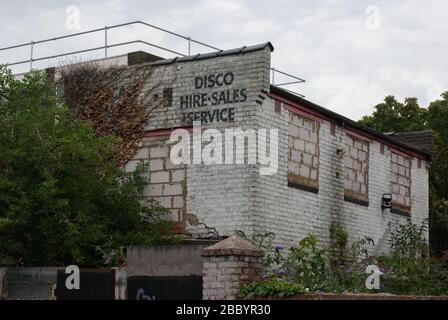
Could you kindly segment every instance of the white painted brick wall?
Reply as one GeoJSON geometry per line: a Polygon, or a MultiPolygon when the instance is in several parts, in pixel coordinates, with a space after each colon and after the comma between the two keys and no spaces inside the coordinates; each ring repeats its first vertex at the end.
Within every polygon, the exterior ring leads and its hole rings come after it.
{"type": "MultiPolygon", "coordinates": [[[[288,131],[289,111],[283,108],[279,114],[274,111],[274,101],[263,93],[269,90],[269,79],[270,53],[268,48],[262,51],[198,61],[158,66],[147,83],[148,90],[159,84],[153,93],[162,96],[163,88],[173,87],[172,107],[160,108],[146,126],[146,130],[170,128],[182,126],[179,104],[180,96],[203,92],[194,88],[194,76],[230,71],[235,74],[235,82],[230,88],[247,88],[248,98],[246,102],[233,105],[236,109],[234,123],[217,123],[205,125],[203,129],[211,127],[221,130],[228,127],[279,129],[279,168],[277,174],[270,176],[260,176],[259,171],[260,165],[220,165],[216,166],[190,165],[186,168],[187,189],[186,202],[186,214],[194,219],[187,219],[187,231],[196,236],[204,236],[204,228],[193,221],[215,228],[222,235],[230,235],[240,230],[248,234],[272,232],[276,234],[278,243],[293,245],[308,234],[315,234],[322,243],[329,242],[329,230],[332,223],[338,221],[348,230],[350,239],[354,241],[366,236],[370,237],[377,243],[383,236],[390,222],[395,224],[405,222],[407,218],[381,209],[381,198],[384,193],[390,193],[390,152],[386,146],[384,155],[380,153],[380,143],[373,141],[369,149],[369,185],[368,189],[369,203],[368,207],[344,201],[344,166],[342,155],[336,152],[338,148],[343,148],[344,134],[342,127],[337,127],[335,136],[331,135],[331,124],[327,121],[321,122],[319,136],[319,194],[312,193],[287,186],[288,144],[288,131]]],[[[417,168],[417,159],[413,158],[412,166],[411,215],[412,221],[419,222],[428,216],[428,172],[424,162],[421,169],[417,168]]],[[[158,193],[149,187],[148,192],[158,193]]],[[[139,156],[146,154],[144,149],[139,156]]]]}
{"type": "MultiPolygon", "coordinates": [[[[356,241],[366,236],[372,238],[377,244],[388,228],[389,221],[395,225],[406,222],[408,218],[381,209],[381,201],[383,193],[390,193],[391,161],[391,151],[386,146],[384,156],[380,152],[380,143],[376,141],[371,141],[369,155],[369,203],[368,207],[344,201],[343,176],[343,160],[336,151],[338,147],[342,147],[345,134],[341,127],[336,127],[336,136],[330,134],[331,124],[327,121],[322,121],[319,139],[320,147],[319,193],[316,194],[287,186],[288,118],[289,111],[283,108],[280,114],[274,112],[274,104],[272,100],[267,100],[263,105],[263,110],[258,115],[259,127],[276,127],[280,129],[279,154],[279,171],[277,175],[257,177],[256,187],[251,207],[256,217],[254,230],[258,233],[271,232],[276,234],[278,243],[289,245],[297,244],[298,240],[309,234],[313,234],[324,243],[329,241],[329,231],[332,221],[338,221],[347,229],[350,241],[356,241]]],[[[412,167],[412,186],[411,195],[412,201],[411,218],[414,223],[419,223],[428,216],[428,172],[423,160],[422,169],[417,168],[417,161],[414,157],[412,167]]],[[[383,246],[387,246],[387,241],[383,241],[383,246]]]]}

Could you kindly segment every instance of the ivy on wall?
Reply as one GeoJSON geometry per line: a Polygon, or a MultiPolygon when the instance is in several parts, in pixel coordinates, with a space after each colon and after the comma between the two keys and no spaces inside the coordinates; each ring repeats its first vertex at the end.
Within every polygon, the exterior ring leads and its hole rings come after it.
{"type": "Polygon", "coordinates": [[[68,66],[62,69],[58,78],[56,84],[63,96],[63,99],[69,108],[72,116],[87,121],[93,129],[96,135],[101,136],[112,135],[119,138],[118,151],[115,159],[119,165],[123,165],[135,155],[139,147],[138,143],[144,130],[144,125],[154,110],[163,104],[162,100],[153,104],[148,104],[148,98],[154,91],[158,85],[148,88],[147,81],[153,72],[153,68],[147,65],[133,67],[123,66],[102,67],[98,64],[89,63],[68,66]]]}

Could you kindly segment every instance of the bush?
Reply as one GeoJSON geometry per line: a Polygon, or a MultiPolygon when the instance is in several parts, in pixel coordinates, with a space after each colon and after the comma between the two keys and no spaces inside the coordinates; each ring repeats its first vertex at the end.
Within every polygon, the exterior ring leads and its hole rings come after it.
{"type": "Polygon", "coordinates": [[[448,273],[447,266],[439,260],[428,256],[428,245],[425,237],[425,233],[427,229],[427,223],[425,222],[420,226],[410,223],[399,227],[396,231],[392,233],[389,242],[393,252],[389,256],[376,257],[372,259],[372,263],[379,265],[384,272],[382,279],[382,291],[397,294],[434,295],[439,295],[448,294],[448,273]]]}
{"type": "Polygon", "coordinates": [[[96,136],[90,126],[85,122],[71,118],[69,111],[60,101],[53,87],[47,82],[43,73],[31,72],[21,81],[15,80],[10,71],[0,66],[0,176],[0,255],[7,255],[17,259],[21,264],[29,266],[35,265],[59,266],[71,264],[91,267],[100,265],[106,256],[116,255],[129,245],[158,243],[171,240],[169,233],[170,224],[161,219],[166,211],[153,201],[140,198],[144,181],[139,174],[142,168],[132,175],[125,175],[114,161],[118,139],[112,136],[96,136]]]}
{"type": "Polygon", "coordinates": [[[392,250],[390,255],[384,256],[369,256],[368,251],[364,248],[367,243],[373,244],[372,239],[366,238],[349,245],[347,233],[342,228],[336,227],[331,228],[331,241],[330,246],[319,248],[313,236],[307,236],[299,242],[298,246],[285,250],[280,246],[272,246],[273,237],[254,237],[253,241],[267,251],[263,262],[265,269],[264,277],[269,280],[259,284],[255,283],[244,287],[244,296],[266,294],[277,289],[276,296],[281,291],[284,295],[291,293],[287,290],[294,285],[314,291],[333,292],[370,292],[366,287],[365,282],[368,276],[365,272],[367,266],[373,264],[377,265],[383,274],[380,279],[380,292],[396,294],[433,295],[443,295],[448,294],[448,272],[446,264],[427,255],[428,247],[425,237],[427,226],[425,221],[420,227],[411,223],[397,227],[396,231],[392,232],[388,242],[392,250]]]}
{"type": "Polygon", "coordinates": [[[250,299],[256,297],[271,297],[269,296],[286,297],[301,294],[308,292],[308,289],[299,284],[283,281],[279,279],[271,279],[261,282],[254,282],[247,285],[243,286],[240,292],[240,298],[250,299]]]}

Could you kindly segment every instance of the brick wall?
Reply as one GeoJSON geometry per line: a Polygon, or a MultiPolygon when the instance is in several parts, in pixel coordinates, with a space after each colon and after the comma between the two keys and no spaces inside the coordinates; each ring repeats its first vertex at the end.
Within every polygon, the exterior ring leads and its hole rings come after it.
{"type": "Polygon", "coordinates": [[[369,141],[363,140],[346,134],[344,141],[344,192],[345,200],[366,203],[368,202],[369,162],[369,141]]]}
{"type": "MultiPolygon", "coordinates": [[[[275,175],[260,176],[260,164],[205,165],[198,164],[175,168],[170,165],[167,155],[166,137],[146,137],[136,159],[126,164],[126,170],[132,171],[140,160],[149,161],[149,169],[145,174],[149,183],[144,195],[155,197],[171,210],[173,219],[178,221],[193,237],[204,237],[212,227],[221,235],[230,235],[240,230],[247,234],[273,232],[277,235],[277,242],[291,246],[308,234],[315,234],[323,243],[328,242],[330,226],[336,222],[347,228],[351,241],[367,236],[378,242],[386,236],[390,224],[404,223],[408,217],[381,209],[381,199],[383,194],[392,192],[392,150],[377,141],[358,140],[344,128],[326,119],[305,116],[302,112],[293,112],[268,96],[269,86],[270,48],[262,50],[201,60],[154,66],[154,71],[147,80],[145,87],[149,106],[163,101],[145,126],[146,130],[168,129],[192,125],[182,117],[185,110],[181,105],[181,100],[192,94],[213,93],[217,88],[195,88],[195,77],[228,72],[234,73],[234,82],[228,86],[229,91],[245,88],[248,99],[229,104],[234,110],[234,121],[226,122],[203,123],[203,129],[214,128],[221,131],[226,128],[259,129],[279,129],[279,168],[275,175]],[[298,184],[309,188],[297,188],[298,184]],[[348,151],[344,157],[344,148],[348,151]]],[[[423,160],[421,167],[416,165],[417,159],[411,157],[409,171],[412,181],[405,192],[408,196],[412,221],[419,222],[428,216],[428,170],[423,160]]],[[[196,109],[213,111],[219,107],[210,106],[196,109]]]]}
{"type": "Polygon", "coordinates": [[[186,212],[186,196],[187,192],[186,181],[186,164],[180,164],[176,165],[171,162],[170,157],[171,145],[167,143],[169,136],[144,137],[140,143],[141,147],[134,158],[125,165],[125,170],[128,172],[134,171],[140,162],[146,164],[143,175],[148,183],[143,190],[143,196],[153,198],[159,202],[164,207],[170,209],[170,219],[177,223],[178,231],[183,231],[185,226],[186,212]]]}
{"type": "Polygon", "coordinates": [[[289,186],[317,191],[319,187],[318,175],[319,173],[319,144],[318,140],[319,134],[319,123],[310,119],[291,113],[290,112],[288,128],[288,142],[289,146],[288,163],[288,182],[289,186]]]}
{"type": "MultiPolygon", "coordinates": [[[[355,241],[365,236],[371,237],[377,244],[387,237],[392,225],[406,222],[408,217],[381,209],[382,194],[392,192],[391,149],[377,141],[359,138],[340,126],[327,120],[293,112],[283,104],[276,103],[266,95],[269,87],[269,49],[246,54],[158,67],[154,72],[172,89],[172,103],[160,111],[147,125],[148,129],[170,128],[183,125],[179,120],[179,98],[192,92],[199,93],[204,91],[193,88],[193,76],[217,72],[232,71],[235,75],[235,81],[231,88],[247,87],[249,97],[245,103],[235,103],[235,122],[204,123],[203,129],[214,127],[220,130],[230,127],[240,127],[244,129],[279,129],[279,168],[277,174],[270,176],[259,176],[260,164],[240,164],[211,166],[201,165],[190,165],[186,167],[185,221],[186,231],[196,237],[206,236],[208,230],[205,226],[214,228],[222,235],[230,235],[240,230],[248,234],[274,232],[279,243],[292,245],[308,234],[314,234],[324,243],[329,241],[329,229],[335,222],[348,229],[350,240],[355,241]],[[296,186],[309,187],[300,189],[296,186]]],[[[411,165],[412,181],[410,195],[412,221],[420,221],[428,215],[427,186],[427,167],[411,165]],[[423,187],[415,188],[414,182],[423,187]]],[[[163,84],[159,90],[163,96],[163,84]]],[[[419,161],[413,157],[412,162],[419,161]]]]}
{"type": "Polygon", "coordinates": [[[392,152],[391,155],[391,185],[392,201],[393,211],[405,213],[409,213],[411,208],[411,167],[412,159],[403,155],[392,152]]]}
{"type": "Polygon", "coordinates": [[[236,236],[232,236],[214,245],[203,250],[202,254],[204,258],[203,271],[203,300],[233,300],[238,298],[240,289],[243,284],[258,280],[260,280],[261,266],[260,260],[263,255],[263,251],[246,240],[236,236]]]}
{"type": "MultiPolygon", "coordinates": [[[[289,130],[290,109],[283,104],[279,113],[272,98],[263,102],[263,108],[257,115],[258,127],[279,127],[279,170],[276,176],[258,176],[255,183],[252,207],[255,218],[255,233],[272,232],[276,234],[278,243],[293,245],[307,234],[313,234],[323,243],[329,243],[329,230],[332,224],[339,223],[349,232],[349,241],[356,241],[367,235],[377,243],[382,243],[382,248],[375,248],[381,252],[387,250],[387,241],[383,241],[394,226],[407,222],[407,217],[381,208],[382,194],[391,193],[391,165],[392,149],[373,139],[367,145],[348,135],[345,129],[326,120],[319,121],[319,190],[317,194],[306,190],[302,190],[288,186],[288,162],[290,149],[289,130]],[[368,201],[355,203],[346,198],[346,178],[347,158],[342,151],[347,145],[347,141],[350,146],[353,140],[353,148],[350,156],[352,168],[361,169],[362,176],[358,179],[356,171],[352,177],[353,181],[362,180],[368,182],[365,191],[368,201]],[[353,161],[359,161],[354,166],[353,161]]],[[[423,163],[420,169],[416,164],[418,160],[415,156],[412,160],[411,170],[412,180],[410,196],[411,200],[411,222],[420,223],[428,214],[428,170],[423,163]]]]}
{"type": "MultiPolygon", "coordinates": [[[[139,160],[150,160],[149,170],[146,174],[149,183],[144,195],[154,197],[171,210],[175,219],[180,214],[185,231],[195,237],[204,237],[208,235],[208,226],[214,228],[222,235],[234,234],[237,229],[252,234],[254,220],[250,207],[250,199],[254,178],[258,173],[253,165],[241,164],[214,166],[208,166],[200,164],[190,164],[183,168],[169,169],[166,151],[157,158],[149,158],[148,148],[152,141],[161,148],[168,137],[147,137],[144,141],[144,147],[135,158],[126,165],[128,171],[133,171],[139,160]],[[177,174],[183,176],[183,171],[172,170],[185,170],[185,182],[173,181],[177,174]],[[175,194],[167,194],[166,190],[174,190],[175,194]],[[160,161],[164,161],[163,170],[160,161]]],[[[269,89],[270,48],[247,53],[188,62],[154,66],[153,72],[145,84],[145,91],[149,105],[159,104],[159,106],[145,126],[146,130],[150,131],[180,127],[188,127],[192,124],[184,120],[183,113],[198,110],[212,111],[226,105],[187,109],[181,106],[181,99],[192,94],[212,93],[220,89],[234,90],[244,88],[247,99],[243,102],[232,103],[227,106],[235,108],[234,121],[222,122],[204,123],[201,129],[216,128],[222,132],[226,128],[252,129],[256,127],[255,116],[266,96],[263,92],[269,89]],[[228,87],[199,89],[195,88],[195,77],[230,72],[234,74],[234,82],[228,87]],[[169,99],[161,100],[169,91],[169,99]]]]}

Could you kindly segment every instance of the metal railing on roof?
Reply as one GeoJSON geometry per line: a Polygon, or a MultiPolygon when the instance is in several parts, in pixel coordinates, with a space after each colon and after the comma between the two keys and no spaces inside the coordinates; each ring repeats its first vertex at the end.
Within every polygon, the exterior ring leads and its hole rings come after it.
{"type": "MultiPolygon", "coordinates": [[[[108,49],[137,43],[146,45],[181,56],[191,55],[191,44],[194,43],[207,48],[219,51],[223,51],[216,47],[194,39],[191,37],[179,34],[175,32],[139,20],[120,24],[114,25],[71,34],[37,41],[32,41],[16,45],[0,48],[0,51],[10,50],[25,47],[29,47],[30,53],[30,59],[4,64],[7,66],[14,66],[28,63],[31,71],[33,68],[33,62],[46,60],[100,50],[104,50],[104,58],[108,58],[108,49]],[[187,41],[187,50],[186,54],[142,40],[138,40],[122,42],[110,44],[108,41],[108,30],[115,29],[136,24],[140,24],[183,39],[187,41]],[[104,32],[104,45],[102,46],[69,52],[49,56],[39,57],[34,57],[34,50],[36,45],[40,44],[79,36],[99,32],[104,32]]],[[[270,69],[272,73],[271,80],[272,84],[278,86],[283,86],[305,82],[305,80],[285,72],[272,67],[270,69]],[[276,84],[275,81],[276,73],[291,78],[292,81],[276,84]]]]}

